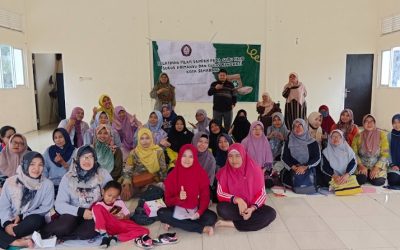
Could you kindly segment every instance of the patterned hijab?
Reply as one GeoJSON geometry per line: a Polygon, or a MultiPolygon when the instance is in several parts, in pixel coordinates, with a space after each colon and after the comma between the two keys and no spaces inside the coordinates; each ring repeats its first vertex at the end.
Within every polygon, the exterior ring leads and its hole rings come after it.
{"type": "Polygon", "coordinates": [[[117,106],[116,108],[115,106],[114,116],[114,120],[112,126],[119,134],[123,144],[124,148],[131,150],[133,147],[134,134],[137,128],[140,125],[136,118],[125,110],[125,108],[121,106],[117,106]],[[118,114],[122,111],[125,111],[125,118],[121,119],[118,114]]]}
{"type": "Polygon", "coordinates": [[[354,125],[355,127],[354,121],[354,117],[353,113],[351,109],[344,109],[340,114],[341,117],[344,113],[348,113],[348,114],[350,118],[349,122],[347,123],[342,122],[340,118],[337,124],[337,129],[341,130],[343,132],[344,136],[347,140],[348,137],[348,133],[349,135],[353,129],[354,125]]]}
{"type": "Polygon", "coordinates": [[[4,175],[8,177],[15,175],[17,167],[20,165],[23,155],[28,151],[27,148],[28,148],[26,138],[22,134],[16,133],[10,137],[9,143],[7,144],[6,148],[1,151],[0,156],[0,174],[4,175]],[[17,137],[22,138],[24,144],[21,153],[16,153],[12,152],[12,145],[13,139],[17,137]]]}
{"type": "MultiPolygon", "coordinates": [[[[400,163],[400,131],[394,129],[393,128],[391,132],[390,149],[390,153],[392,161],[392,163],[399,167],[400,163]]],[[[392,120],[392,124],[397,120],[399,123],[400,121],[400,114],[397,114],[393,116],[392,120]]]]}

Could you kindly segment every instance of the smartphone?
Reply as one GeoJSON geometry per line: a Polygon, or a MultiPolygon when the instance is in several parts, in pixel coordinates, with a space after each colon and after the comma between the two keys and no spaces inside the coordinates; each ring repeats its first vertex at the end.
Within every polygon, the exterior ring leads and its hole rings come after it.
{"type": "Polygon", "coordinates": [[[118,206],[114,206],[110,209],[110,213],[115,215],[119,213],[122,209],[122,207],[118,206]]]}

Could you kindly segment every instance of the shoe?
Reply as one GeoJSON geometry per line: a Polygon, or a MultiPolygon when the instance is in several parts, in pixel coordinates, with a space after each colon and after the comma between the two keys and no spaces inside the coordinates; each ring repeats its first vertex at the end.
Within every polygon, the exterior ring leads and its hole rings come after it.
{"type": "Polygon", "coordinates": [[[136,246],[140,248],[146,249],[150,249],[154,248],[153,241],[147,234],[144,235],[135,239],[134,241],[136,246]]]}
{"type": "Polygon", "coordinates": [[[153,245],[157,246],[162,245],[176,244],[178,242],[178,238],[176,237],[176,233],[166,233],[159,235],[160,236],[156,239],[153,239],[153,245]]]}
{"type": "Polygon", "coordinates": [[[100,246],[100,248],[105,249],[109,247],[110,245],[111,238],[106,236],[104,238],[103,236],[100,246]]]}

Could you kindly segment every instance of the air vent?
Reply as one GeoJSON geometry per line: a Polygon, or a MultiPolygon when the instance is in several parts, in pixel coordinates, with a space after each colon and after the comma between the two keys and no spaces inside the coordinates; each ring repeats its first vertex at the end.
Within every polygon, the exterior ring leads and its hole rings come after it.
{"type": "Polygon", "coordinates": [[[22,15],[9,11],[2,9],[0,9],[0,27],[1,27],[17,31],[22,32],[23,32],[23,28],[22,15]]]}
{"type": "Polygon", "coordinates": [[[398,31],[400,31],[400,15],[397,15],[389,17],[383,19],[382,22],[382,35],[388,34],[391,33],[398,31]]]}

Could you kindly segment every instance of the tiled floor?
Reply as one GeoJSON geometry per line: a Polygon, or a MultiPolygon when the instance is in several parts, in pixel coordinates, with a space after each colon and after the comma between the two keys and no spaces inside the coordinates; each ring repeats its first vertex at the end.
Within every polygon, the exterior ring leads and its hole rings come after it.
{"type": "MultiPolygon", "coordinates": [[[[215,229],[215,235],[211,237],[187,232],[177,229],[171,229],[178,233],[180,240],[179,244],[161,247],[158,249],[213,249],[217,250],[252,249],[268,250],[273,249],[285,250],[296,249],[400,249],[400,193],[391,193],[389,194],[366,194],[350,197],[341,197],[317,195],[292,198],[275,197],[270,193],[266,204],[275,208],[278,214],[277,218],[269,227],[257,232],[239,232],[234,229],[220,228],[215,229]]],[[[32,149],[42,152],[51,142],[51,132],[49,128],[39,132],[34,132],[27,134],[28,142],[32,149]]],[[[150,226],[151,233],[153,237],[165,231],[158,221],[150,226]]],[[[138,249],[131,243],[123,243],[110,249],[138,249]]],[[[136,202],[132,201],[128,206],[134,208],[136,202]]],[[[215,205],[211,208],[215,210],[215,205]]]]}

